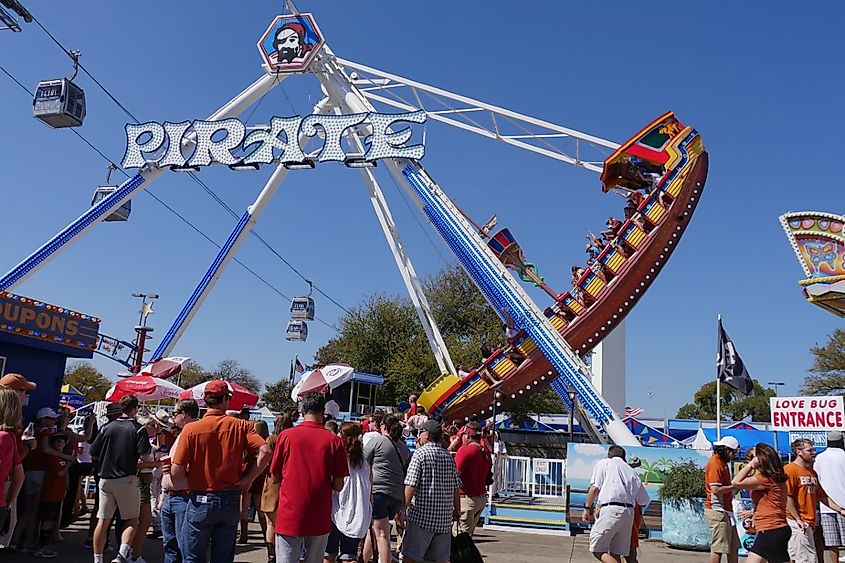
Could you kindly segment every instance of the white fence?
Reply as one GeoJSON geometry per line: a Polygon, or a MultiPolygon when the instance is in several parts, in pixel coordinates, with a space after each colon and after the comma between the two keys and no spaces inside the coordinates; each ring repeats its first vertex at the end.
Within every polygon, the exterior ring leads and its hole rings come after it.
{"type": "Polygon", "coordinates": [[[497,489],[500,494],[553,498],[564,498],[565,494],[564,476],[565,472],[565,460],[509,456],[502,459],[499,465],[497,479],[499,485],[497,489]]]}

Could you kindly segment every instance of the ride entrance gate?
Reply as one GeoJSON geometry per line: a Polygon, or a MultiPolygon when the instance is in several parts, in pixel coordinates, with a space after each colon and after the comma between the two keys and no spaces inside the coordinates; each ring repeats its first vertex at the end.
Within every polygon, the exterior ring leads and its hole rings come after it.
{"type": "Polygon", "coordinates": [[[153,360],[169,354],[291,169],[313,168],[317,162],[342,161],[350,168],[359,168],[368,196],[442,373],[419,399],[433,411],[449,417],[480,414],[522,399],[549,384],[594,439],[635,446],[638,442],[593,384],[590,369],[581,359],[622,321],[667,260],[695,207],[706,175],[707,160],[698,133],[667,112],[623,145],[485,103],[337,57],[327,45],[312,15],[294,12],[276,18],[258,42],[265,73],[203,122],[127,125],[127,152],[123,165],[139,171],[0,278],[0,290],[11,290],[101,221],[107,219],[153,181],[170,170],[196,170],[201,166],[221,164],[240,169],[272,165],[276,167],[253,203],[244,212],[153,354],[153,360]],[[631,216],[611,234],[616,242],[607,244],[570,290],[559,295],[544,285],[513,239],[499,253],[487,240],[490,226],[479,227],[456,206],[422,165],[419,145],[406,145],[411,133],[405,123],[422,123],[426,118],[601,174],[606,189],[634,191],[645,188],[644,179],[650,173],[652,194],[641,198],[631,216]],[[506,349],[494,351],[484,364],[465,375],[457,373],[373,168],[379,159],[433,225],[499,316],[511,318],[517,333],[506,349]],[[317,77],[324,95],[306,118],[274,118],[268,127],[247,127],[235,118],[283,81],[303,72],[317,77]],[[539,286],[555,299],[555,305],[543,311],[532,301],[510,271],[539,286]],[[302,145],[319,134],[324,146],[308,153],[302,145]],[[596,148],[617,150],[607,159],[587,157],[596,148]],[[376,105],[407,113],[392,116],[378,112],[376,105]],[[438,109],[426,108],[427,99],[438,109]]]}

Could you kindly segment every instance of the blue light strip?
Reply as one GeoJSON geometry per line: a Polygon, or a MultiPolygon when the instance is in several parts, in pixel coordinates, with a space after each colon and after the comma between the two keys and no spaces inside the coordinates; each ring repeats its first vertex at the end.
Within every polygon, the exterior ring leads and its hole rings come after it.
{"type": "Polygon", "coordinates": [[[585,409],[596,421],[603,425],[615,419],[613,411],[582,375],[574,364],[558,346],[553,335],[549,331],[555,329],[545,326],[547,319],[535,319],[532,311],[519,294],[505,281],[473,238],[468,234],[458,218],[431,188],[412,164],[403,169],[403,175],[423,202],[425,213],[487,299],[497,310],[503,306],[507,308],[517,327],[524,329],[567,384],[574,389],[585,409]]]}
{"type": "Polygon", "coordinates": [[[81,233],[85,229],[116,209],[121,201],[130,195],[146,180],[139,174],[124,182],[113,192],[91,208],[3,276],[0,280],[0,290],[7,290],[81,233]]]}
{"type": "Polygon", "coordinates": [[[215,259],[210,266],[172,325],[170,327],[150,359],[156,360],[161,358],[169,347],[180,329],[216,277],[227,256],[247,225],[251,217],[250,211],[246,211],[239,220],[226,242],[220,249],[215,259]]]}

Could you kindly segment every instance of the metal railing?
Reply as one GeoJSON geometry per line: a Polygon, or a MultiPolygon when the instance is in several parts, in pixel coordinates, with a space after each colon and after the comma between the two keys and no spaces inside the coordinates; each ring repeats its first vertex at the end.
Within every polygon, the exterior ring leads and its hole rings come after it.
{"type": "Polygon", "coordinates": [[[563,498],[565,495],[565,484],[564,480],[565,468],[565,460],[557,459],[547,459],[533,458],[532,463],[533,486],[532,496],[538,497],[557,498],[563,498]]]}
{"type": "Polygon", "coordinates": [[[499,485],[498,490],[499,494],[549,498],[565,498],[565,485],[564,481],[565,469],[565,460],[555,459],[533,458],[517,456],[508,456],[502,460],[499,470],[498,481],[499,485]]]}

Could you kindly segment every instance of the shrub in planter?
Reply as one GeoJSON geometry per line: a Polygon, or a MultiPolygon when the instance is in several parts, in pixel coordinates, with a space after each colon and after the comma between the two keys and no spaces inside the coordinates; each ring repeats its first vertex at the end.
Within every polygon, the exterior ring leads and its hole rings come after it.
{"type": "Polygon", "coordinates": [[[692,461],[685,461],[672,465],[666,474],[659,496],[662,503],[662,511],[663,541],[673,547],[697,550],[709,550],[710,542],[710,533],[704,518],[704,497],[705,489],[703,468],[692,461]]]}

